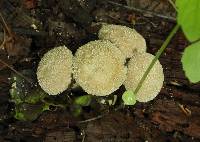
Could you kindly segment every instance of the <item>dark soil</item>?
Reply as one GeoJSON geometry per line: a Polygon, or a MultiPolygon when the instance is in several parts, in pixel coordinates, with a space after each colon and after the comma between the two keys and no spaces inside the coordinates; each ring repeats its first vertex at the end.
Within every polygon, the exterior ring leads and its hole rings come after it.
{"type": "MultiPolygon", "coordinates": [[[[153,101],[146,103],[138,103],[132,107],[127,107],[116,110],[110,106],[99,105],[92,108],[85,108],[80,117],[73,117],[69,110],[57,108],[52,108],[52,111],[43,112],[37,119],[31,122],[27,121],[24,122],[14,119],[11,112],[15,105],[10,100],[9,90],[11,86],[9,79],[13,71],[4,64],[0,62],[0,142],[79,142],[163,142],[196,142],[200,141],[200,84],[191,84],[186,78],[182,69],[181,62],[181,54],[188,43],[180,29],[159,60],[163,66],[165,75],[165,83],[159,95],[153,101]]],[[[135,28],[146,39],[149,53],[155,54],[162,44],[175,24],[175,12],[167,0],[162,0],[156,4],[150,0],[132,1],[138,3],[133,6],[127,6],[125,1],[115,0],[107,1],[109,0],[44,0],[0,0],[0,11],[4,18],[15,40],[13,42],[7,41],[5,50],[0,49],[0,59],[19,72],[25,69],[31,69],[35,72],[39,61],[44,53],[56,46],[65,44],[74,53],[78,47],[89,41],[97,39],[97,33],[100,27],[100,22],[119,24],[135,28]]],[[[3,42],[3,26],[0,26],[0,41],[3,42]]],[[[123,87],[115,93],[122,96],[123,87]]],[[[79,94],[84,92],[74,91],[73,94],[79,94]]],[[[9,37],[9,30],[6,35],[9,37]]]]}

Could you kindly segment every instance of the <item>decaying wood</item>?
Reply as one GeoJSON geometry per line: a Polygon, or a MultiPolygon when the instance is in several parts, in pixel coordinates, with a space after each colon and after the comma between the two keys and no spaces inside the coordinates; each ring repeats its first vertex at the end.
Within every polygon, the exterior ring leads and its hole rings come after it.
{"type": "MultiPolygon", "coordinates": [[[[186,78],[182,69],[181,61],[181,56],[184,49],[188,44],[180,30],[174,38],[160,59],[161,64],[163,65],[165,76],[165,81],[164,86],[157,98],[150,102],[146,103],[138,103],[132,107],[128,107],[116,111],[110,110],[108,114],[104,115],[103,114],[97,115],[86,113],[84,119],[74,118],[69,112],[69,110],[60,110],[49,112],[44,112],[35,122],[19,122],[9,118],[6,111],[9,107],[8,96],[9,87],[7,81],[8,75],[5,80],[4,76],[0,76],[0,83],[7,83],[7,88],[0,92],[0,106],[2,105],[5,107],[1,107],[0,118],[2,120],[6,118],[6,121],[0,121],[0,141],[21,141],[38,142],[42,141],[51,142],[61,141],[72,142],[76,141],[77,142],[81,141],[90,142],[110,142],[114,141],[121,142],[142,142],[146,141],[151,142],[160,142],[171,141],[175,142],[186,141],[200,141],[200,84],[191,84],[186,78]],[[4,91],[7,90],[7,95],[4,91]]],[[[136,25],[136,29],[147,39],[148,51],[149,52],[154,54],[161,46],[170,30],[170,26],[173,26],[174,21],[174,17],[160,17],[163,15],[156,15],[163,19],[173,21],[168,23],[163,23],[163,21],[151,21],[155,27],[151,27],[147,21],[142,25],[136,25]]],[[[123,17],[119,20],[124,20],[126,24],[128,22],[122,18],[127,16],[124,11],[120,11],[117,7],[114,14],[118,18],[123,17]],[[119,13],[123,13],[125,15],[120,15],[119,13]]],[[[103,18],[105,12],[109,13],[108,9],[105,9],[100,14],[103,18]]],[[[131,10],[138,12],[143,12],[136,9],[131,10]]],[[[109,10],[113,12],[113,8],[109,10]]],[[[64,7],[63,10],[67,10],[64,7]]],[[[77,31],[78,34],[81,31],[77,31]]],[[[73,35],[77,37],[76,34],[73,35]]]]}

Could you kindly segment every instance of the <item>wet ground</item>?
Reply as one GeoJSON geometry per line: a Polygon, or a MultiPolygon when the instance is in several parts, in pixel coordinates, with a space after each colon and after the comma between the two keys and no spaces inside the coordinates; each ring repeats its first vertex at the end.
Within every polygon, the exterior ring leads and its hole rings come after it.
{"type": "MultiPolygon", "coordinates": [[[[43,54],[57,45],[65,44],[74,53],[78,47],[89,41],[97,39],[97,33],[102,22],[125,25],[130,27],[134,27],[146,40],[149,53],[156,53],[175,24],[175,18],[176,12],[167,0],[158,1],[144,0],[136,1],[138,0],[126,1],[115,0],[107,1],[95,0],[91,1],[87,0],[0,0],[0,12],[6,24],[2,24],[0,34],[0,40],[4,45],[5,49],[0,51],[0,141],[4,142],[38,142],[42,141],[49,142],[145,142],[188,142],[192,141],[196,142],[200,141],[200,84],[190,84],[184,75],[180,61],[182,53],[188,43],[180,29],[176,34],[160,59],[164,69],[165,79],[164,85],[158,97],[149,103],[138,103],[132,107],[127,107],[115,110],[115,106],[108,106],[95,104],[91,107],[84,107],[81,114],[76,117],[72,114],[76,108],[70,106],[70,102],[68,102],[67,109],[53,105],[50,111],[46,111],[38,115],[37,119],[33,121],[22,121],[16,120],[13,116],[13,112],[16,102],[12,101],[9,91],[11,87],[11,79],[13,74],[19,73],[23,73],[23,70],[30,70],[35,73],[39,61],[43,54]]],[[[70,89],[63,94],[72,94],[79,95],[85,92],[81,90],[76,90],[70,89]]],[[[115,94],[121,96],[124,89],[123,85],[115,94]]],[[[41,104],[37,104],[29,107],[34,109],[41,104]]],[[[53,99],[59,100],[65,96],[61,96],[53,99]]]]}

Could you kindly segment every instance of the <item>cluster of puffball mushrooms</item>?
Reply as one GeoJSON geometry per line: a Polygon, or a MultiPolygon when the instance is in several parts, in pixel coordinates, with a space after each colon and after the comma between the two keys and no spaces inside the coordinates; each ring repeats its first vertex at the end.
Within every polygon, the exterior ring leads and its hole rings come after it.
{"type": "MultiPolygon", "coordinates": [[[[146,52],[146,43],[144,38],[135,30],[131,28],[125,26],[108,24],[103,24],[98,34],[99,40],[91,41],[84,45],[79,48],[73,57],[71,51],[67,47],[63,46],[56,47],[45,54],[41,60],[38,66],[37,73],[37,77],[39,84],[44,91],[51,95],[56,95],[61,93],[67,89],[71,82],[73,76],[76,82],[83,90],[89,94],[97,96],[106,96],[117,90],[121,85],[125,86],[126,90],[131,90],[134,92],[144,73],[155,56],[146,52]],[[125,63],[127,59],[130,59],[126,67],[125,63]]],[[[157,96],[161,89],[163,84],[164,79],[163,68],[158,60],[153,67],[136,95],[136,100],[140,102],[147,102],[153,99],[157,96]]]]}

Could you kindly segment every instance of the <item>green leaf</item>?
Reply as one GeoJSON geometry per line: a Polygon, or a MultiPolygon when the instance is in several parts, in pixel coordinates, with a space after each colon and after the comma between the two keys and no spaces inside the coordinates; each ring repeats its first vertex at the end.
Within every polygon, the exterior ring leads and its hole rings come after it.
{"type": "Polygon", "coordinates": [[[30,93],[27,94],[24,100],[24,102],[32,104],[34,104],[41,101],[42,100],[47,96],[49,95],[40,88],[35,88],[37,89],[33,89],[30,93]]]}
{"type": "Polygon", "coordinates": [[[77,117],[81,115],[82,111],[83,111],[81,106],[79,105],[73,105],[71,108],[71,112],[73,116],[77,117]]]}
{"type": "Polygon", "coordinates": [[[15,113],[14,117],[19,120],[24,121],[32,121],[38,118],[38,116],[44,111],[49,109],[47,109],[48,107],[44,104],[40,104],[42,103],[36,104],[33,105],[33,104],[22,103],[22,104],[17,105],[15,109],[15,113]]]}
{"type": "Polygon", "coordinates": [[[13,82],[12,87],[9,91],[11,96],[11,101],[15,103],[15,104],[19,104],[23,102],[23,98],[20,96],[22,96],[20,91],[16,88],[16,83],[14,83],[13,82]]]}
{"type": "Polygon", "coordinates": [[[176,5],[178,10],[178,14],[177,19],[179,25],[181,25],[182,29],[188,40],[192,42],[197,40],[200,39],[200,0],[176,0],[176,5]]]}
{"type": "Polygon", "coordinates": [[[84,95],[86,96],[81,96],[76,98],[75,100],[75,104],[83,106],[89,106],[91,102],[92,98],[90,95],[84,95]]]}
{"type": "Polygon", "coordinates": [[[26,90],[25,90],[27,86],[24,85],[27,84],[23,78],[16,74],[12,74],[11,77],[12,84],[11,87],[10,92],[11,98],[11,102],[12,100],[15,104],[19,104],[23,102],[26,94],[25,93],[26,90]]]}
{"type": "Polygon", "coordinates": [[[127,91],[125,91],[122,96],[122,100],[123,100],[125,105],[134,105],[136,102],[136,96],[133,91],[129,90],[127,91]]]}
{"type": "Polygon", "coordinates": [[[181,60],[183,66],[183,70],[184,70],[186,75],[192,83],[196,83],[200,81],[200,41],[198,42],[197,42],[187,47],[184,52],[181,60]]]}
{"type": "MultiPolygon", "coordinates": [[[[12,74],[11,77],[11,87],[10,91],[11,101],[15,103],[15,104],[19,104],[23,102],[24,102],[26,95],[28,94],[32,87],[30,83],[28,83],[25,79],[20,76],[16,74],[12,74]]],[[[33,72],[30,70],[24,70],[20,72],[22,74],[27,77],[31,77],[33,76],[33,72]]]]}
{"type": "MultiPolygon", "coordinates": [[[[47,96],[47,92],[46,94],[40,87],[33,86],[35,85],[29,83],[20,76],[16,74],[12,74],[11,79],[12,83],[10,91],[11,101],[13,102],[17,105],[24,102],[34,104],[38,102],[43,99],[43,98],[47,96]]],[[[33,78],[33,72],[30,70],[23,70],[21,73],[26,76],[30,78],[33,78]]]]}

